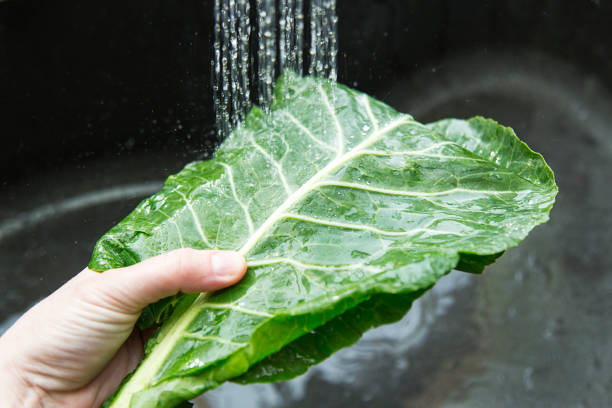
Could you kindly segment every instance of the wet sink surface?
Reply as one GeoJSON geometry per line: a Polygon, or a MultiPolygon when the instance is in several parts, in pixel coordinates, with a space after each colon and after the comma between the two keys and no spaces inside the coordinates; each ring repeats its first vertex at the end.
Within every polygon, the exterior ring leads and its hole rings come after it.
{"type": "MultiPolygon", "coordinates": [[[[541,152],[555,172],[560,192],[549,223],[539,227],[517,248],[510,250],[480,277],[453,271],[417,302],[403,321],[368,332],[357,345],[341,351],[297,380],[279,384],[244,386],[226,384],[198,399],[197,406],[214,408],[313,407],[550,407],[596,407],[612,405],[612,291],[612,271],[607,256],[612,247],[612,131],[612,99],[596,79],[555,59],[533,54],[484,54],[445,59],[379,94],[393,106],[425,122],[451,116],[465,118],[479,113],[511,126],[535,150],[541,152]]],[[[143,197],[160,186],[163,173],[150,171],[157,164],[147,158],[88,167],[75,176],[72,172],[32,181],[30,188],[11,191],[11,199],[0,204],[4,215],[0,222],[0,281],[2,288],[11,288],[0,302],[0,320],[8,320],[84,267],[96,239],[124,215],[143,197]],[[46,185],[47,189],[36,189],[37,183],[46,185]]],[[[165,157],[171,171],[177,170],[177,157],[165,157]]]]}

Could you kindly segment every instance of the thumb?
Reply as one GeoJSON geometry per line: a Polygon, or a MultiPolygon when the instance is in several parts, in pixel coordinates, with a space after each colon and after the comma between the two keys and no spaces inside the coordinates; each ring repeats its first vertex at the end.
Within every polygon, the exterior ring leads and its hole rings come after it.
{"type": "Polygon", "coordinates": [[[243,257],[236,252],[215,250],[197,250],[185,248],[172,251],[149,259],[137,264],[128,267],[110,270],[100,274],[99,289],[109,295],[109,299],[119,311],[129,314],[139,314],[142,308],[163,298],[180,292],[187,293],[207,292],[221,289],[236,283],[244,276],[247,266],[243,257]]]}

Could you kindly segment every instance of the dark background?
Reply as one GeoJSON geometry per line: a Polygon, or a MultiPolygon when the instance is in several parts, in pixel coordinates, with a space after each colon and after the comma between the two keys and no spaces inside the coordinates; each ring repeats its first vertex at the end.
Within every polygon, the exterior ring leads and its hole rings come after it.
{"type": "MultiPolygon", "coordinates": [[[[212,43],[213,6],[211,1],[148,0],[92,2],[28,0],[8,0],[0,3],[0,133],[3,139],[0,154],[0,182],[3,187],[23,181],[25,177],[65,164],[76,168],[94,158],[134,154],[161,149],[175,151],[187,161],[211,150],[216,142],[210,88],[210,58],[212,43]]],[[[608,87],[612,85],[612,68],[610,24],[612,15],[609,1],[535,1],[531,0],[495,1],[338,0],[339,23],[339,80],[384,99],[381,91],[398,79],[408,77],[425,61],[434,61],[465,50],[529,48],[571,60],[585,70],[601,76],[608,87]]]]}

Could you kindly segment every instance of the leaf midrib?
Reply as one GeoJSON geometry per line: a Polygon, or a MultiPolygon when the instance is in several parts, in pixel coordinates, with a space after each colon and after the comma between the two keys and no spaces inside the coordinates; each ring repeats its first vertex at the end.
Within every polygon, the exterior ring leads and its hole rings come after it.
{"type": "Polygon", "coordinates": [[[288,196],[284,202],[263,222],[238,251],[241,255],[245,256],[256,246],[259,241],[278,221],[282,220],[285,212],[316,188],[321,179],[330,174],[336,169],[360,154],[362,150],[379,140],[385,134],[402,125],[412,120],[408,115],[403,115],[391,122],[384,127],[374,131],[364,140],[352,149],[330,161],[327,165],[320,170],[298,189],[288,196]]]}

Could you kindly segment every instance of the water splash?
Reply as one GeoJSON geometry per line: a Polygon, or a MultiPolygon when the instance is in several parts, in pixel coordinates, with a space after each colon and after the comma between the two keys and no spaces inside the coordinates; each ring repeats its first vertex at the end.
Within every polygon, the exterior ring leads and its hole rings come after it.
{"type": "Polygon", "coordinates": [[[224,138],[243,120],[254,101],[264,110],[268,108],[272,98],[275,79],[287,68],[300,74],[304,74],[305,58],[305,25],[310,29],[309,65],[308,74],[337,80],[337,19],[334,0],[311,0],[310,4],[300,0],[215,0],[214,50],[212,63],[214,106],[219,137],[224,138]],[[251,1],[255,4],[255,13],[251,16],[251,1]],[[308,7],[311,13],[304,13],[308,7]]]}

